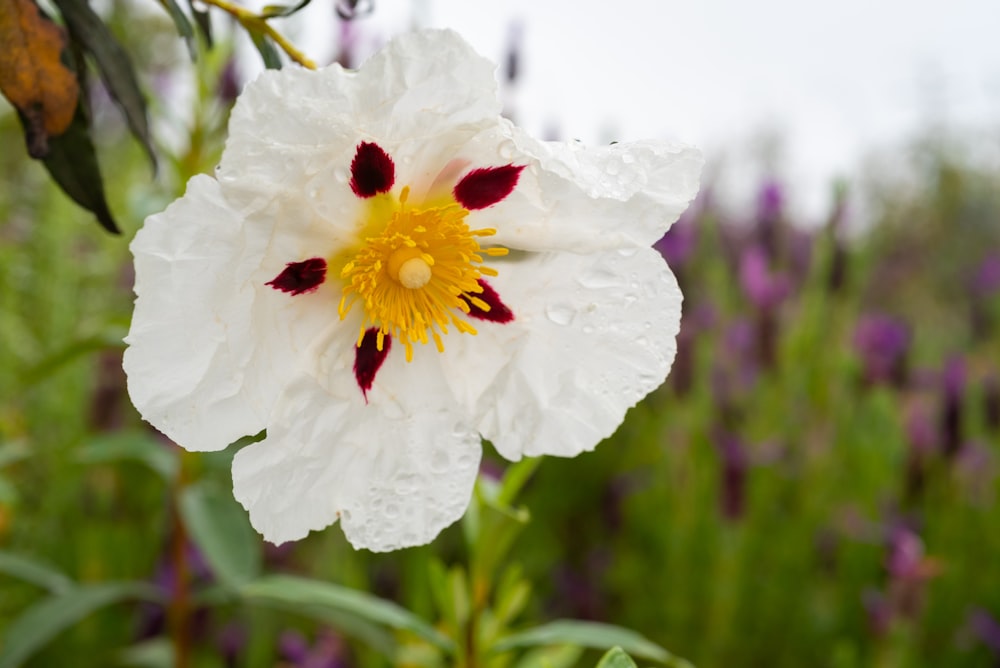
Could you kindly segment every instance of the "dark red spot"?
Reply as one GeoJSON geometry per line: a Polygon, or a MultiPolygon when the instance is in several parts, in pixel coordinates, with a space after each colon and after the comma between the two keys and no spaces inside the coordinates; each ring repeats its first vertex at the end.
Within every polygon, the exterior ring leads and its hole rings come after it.
{"type": "Polygon", "coordinates": [[[295,295],[311,292],[317,289],[325,280],[327,265],[325,259],[316,257],[299,262],[288,263],[283,271],[271,281],[265,283],[278,290],[295,295]]]}
{"type": "Polygon", "coordinates": [[[351,178],[350,185],[354,193],[360,197],[365,198],[389,191],[394,182],[394,163],[388,154],[375,143],[363,142],[358,145],[356,154],[351,165],[351,178]]]}
{"type": "Polygon", "coordinates": [[[471,210],[486,208],[506,198],[512,191],[518,182],[519,176],[524,166],[507,165],[499,167],[481,168],[474,170],[461,179],[454,189],[453,193],[457,201],[465,208],[471,210]]]}
{"type": "Polygon", "coordinates": [[[367,402],[367,391],[371,389],[375,377],[391,348],[391,338],[387,333],[384,337],[382,344],[382,350],[378,350],[378,328],[373,327],[366,330],[360,345],[356,349],[356,356],[354,366],[354,371],[357,382],[367,402]]]}
{"type": "Polygon", "coordinates": [[[497,292],[483,279],[479,279],[478,283],[483,289],[481,293],[464,294],[459,296],[470,306],[469,316],[479,319],[499,323],[508,323],[514,319],[513,313],[501,300],[497,292]],[[489,305],[489,310],[485,310],[472,302],[470,297],[475,297],[489,305]]]}

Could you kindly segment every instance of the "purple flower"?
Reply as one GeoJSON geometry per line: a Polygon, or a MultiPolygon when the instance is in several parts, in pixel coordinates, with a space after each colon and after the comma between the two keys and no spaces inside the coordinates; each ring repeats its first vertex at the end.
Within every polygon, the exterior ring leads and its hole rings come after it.
{"type": "Polygon", "coordinates": [[[1000,623],[994,615],[982,608],[977,608],[969,615],[968,627],[975,637],[986,646],[998,657],[1000,657],[1000,623]]]}
{"type": "Polygon", "coordinates": [[[716,429],[713,440],[721,460],[722,475],[719,500],[722,513],[726,519],[734,521],[739,519],[745,511],[746,483],[749,462],[745,447],[738,435],[722,429],[716,429]]]}
{"type": "Polygon", "coordinates": [[[865,381],[871,384],[883,382],[900,386],[905,383],[906,371],[906,357],[911,341],[911,334],[908,325],[902,321],[883,314],[869,314],[861,317],[854,331],[853,344],[856,351],[861,357],[864,365],[865,381]]]}
{"type": "Polygon", "coordinates": [[[768,256],[763,247],[758,245],[754,245],[744,250],[741,255],[739,273],[741,286],[745,295],[758,308],[764,310],[770,310],[775,308],[788,297],[791,291],[791,285],[788,277],[783,274],[772,272],[769,266],[768,256]]]}
{"type": "Polygon", "coordinates": [[[758,193],[757,202],[757,217],[758,223],[764,224],[769,223],[776,223],[782,216],[785,198],[782,186],[776,181],[766,181],[763,185],[758,193]]]}
{"type": "Polygon", "coordinates": [[[971,288],[973,293],[980,296],[987,296],[1000,291],[1000,252],[994,252],[989,255],[982,261],[973,277],[971,288]]]}
{"type": "Polygon", "coordinates": [[[943,396],[940,419],[944,453],[948,456],[953,456],[959,452],[964,438],[963,411],[963,401],[966,384],[966,372],[964,360],[960,357],[952,357],[946,364],[942,374],[942,386],[943,396]]]}
{"type": "Polygon", "coordinates": [[[344,659],[344,650],[342,640],[331,631],[325,630],[319,633],[314,643],[310,645],[305,637],[297,631],[290,630],[282,633],[279,640],[279,651],[283,659],[289,663],[290,667],[299,668],[342,668],[348,665],[344,659]]]}
{"type": "Polygon", "coordinates": [[[654,244],[654,248],[659,251],[670,266],[675,271],[685,263],[692,254],[697,244],[697,228],[693,223],[691,216],[686,212],[671,227],[661,239],[654,244]]]}

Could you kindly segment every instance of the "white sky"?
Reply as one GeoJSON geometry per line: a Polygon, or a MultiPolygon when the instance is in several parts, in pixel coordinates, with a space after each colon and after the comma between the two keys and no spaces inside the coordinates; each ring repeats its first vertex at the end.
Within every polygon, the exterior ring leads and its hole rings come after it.
{"type": "MultiPolygon", "coordinates": [[[[538,136],[557,126],[562,138],[578,138],[589,143],[656,137],[673,138],[702,146],[729,199],[746,200],[765,170],[758,156],[761,136],[781,137],[777,175],[791,186],[791,204],[804,217],[818,219],[826,208],[832,178],[851,175],[866,149],[896,145],[934,117],[956,124],[1000,129],[1000,3],[996,0],[838,0],[819,3],[807,0],[487,0],[374,0],[374,14],[355,22],[367,52],[395,32],[415,24],[455,28],[485,56],[502,61],[512,23],[523,25],[522,78],[515,100],[518,122],[538,136]]],[[[311,55],[323,62],[329,59],[336,30],[330,0],[314,0],[297,22],[279,26],[302,39],[311,55]]]]}

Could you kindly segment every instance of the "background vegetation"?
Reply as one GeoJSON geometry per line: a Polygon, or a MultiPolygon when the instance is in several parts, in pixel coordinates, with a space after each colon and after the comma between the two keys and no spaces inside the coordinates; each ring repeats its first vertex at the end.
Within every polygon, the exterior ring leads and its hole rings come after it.
{"type": "MultiPolygon", "coordinates": [[[[1000,173],[967,160],[963,146],[985,139],[930,131],[887,159],[884,169],[833,188],[828,224],[807,229],[788,218],[782,184],[763,183],[755,210],[729,212],[714,202],[710,188],[658,246],[680,278],[687,298],[679,354],[668,382],[631,412],[623,426],[594,452],[571,460],[547,459],[510,468],[489,456],[471,514],[430,546],[384,555],[353,552],[336,528],[279,548],[263,544],[229,494],[229,453],[189,455],[145,427],[128,401],[119,364],[132,301],[128,241],[144,217],[178,195],[190,174],[211,169],[221,150],[232,82],[225,47],[218,47],[192,67],[164,57],[147,31],[124,29],[110,21],[139,66],[163,135],[180,132],[179,148],[159,147],[160,172],[153,180],[147,157],[93,81],[93,120],[109,203],[126,237],[108,236],[54,186],[40,164],[28,160],[15,114],[0,112],[0,262],[0,666],[103,666],[594,665],[600,648],[618,644],[645,662],[675,662],[659,645],[699,666],[963,667],[1000,665],[1000,259],[1000,173]],[[169,118],[154,93],[173,91],[181,71],[197,78],[190,119],[169,118]],[[613,623],[642,635],[605,627],[550,624],[563,618],[613,623]],[[866,204],[861,220],[846,207],[847,193],[866,204]]],[[[628,665],[616,655],[606,665],[628,665]]]]}

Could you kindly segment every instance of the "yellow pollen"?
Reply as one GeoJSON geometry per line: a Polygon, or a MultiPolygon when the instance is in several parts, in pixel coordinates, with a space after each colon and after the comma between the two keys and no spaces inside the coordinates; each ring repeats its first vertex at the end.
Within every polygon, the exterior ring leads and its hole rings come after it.
{"type": "Polygon", "coordinates": [[[481,247],[478,239],[494,235],[495,229],[471,230],[465,222],[468,211],[455,201],[422,209],[410,208],[407,203],[408,189],[404,188],[398,201],[388,213],[385,204],[370,209],[369,217],[362,229],[371,232],[352,256],[347,256],[340,274],[345,282],[338,311],[342,320],[356,303],[363,307],[365,316],[358,335],[359,346],[367,329],[373,327],[378,330],[377,347],[381,350],[385,336],[391,336],[405,347],[407,361],[412,359],[414,343],[432,343],[441,352],[444,348],[442,337],[452,327],[463,333],[476,334],[476,330],[464,317],[470,310],[470,302],[480,309],[487,305],[475,295],[483,291],[478,282],[482,276],[496,276],[496,271],[482,264],[485,259],[507,255],[507,249],[500,247],[481,247]]]}

